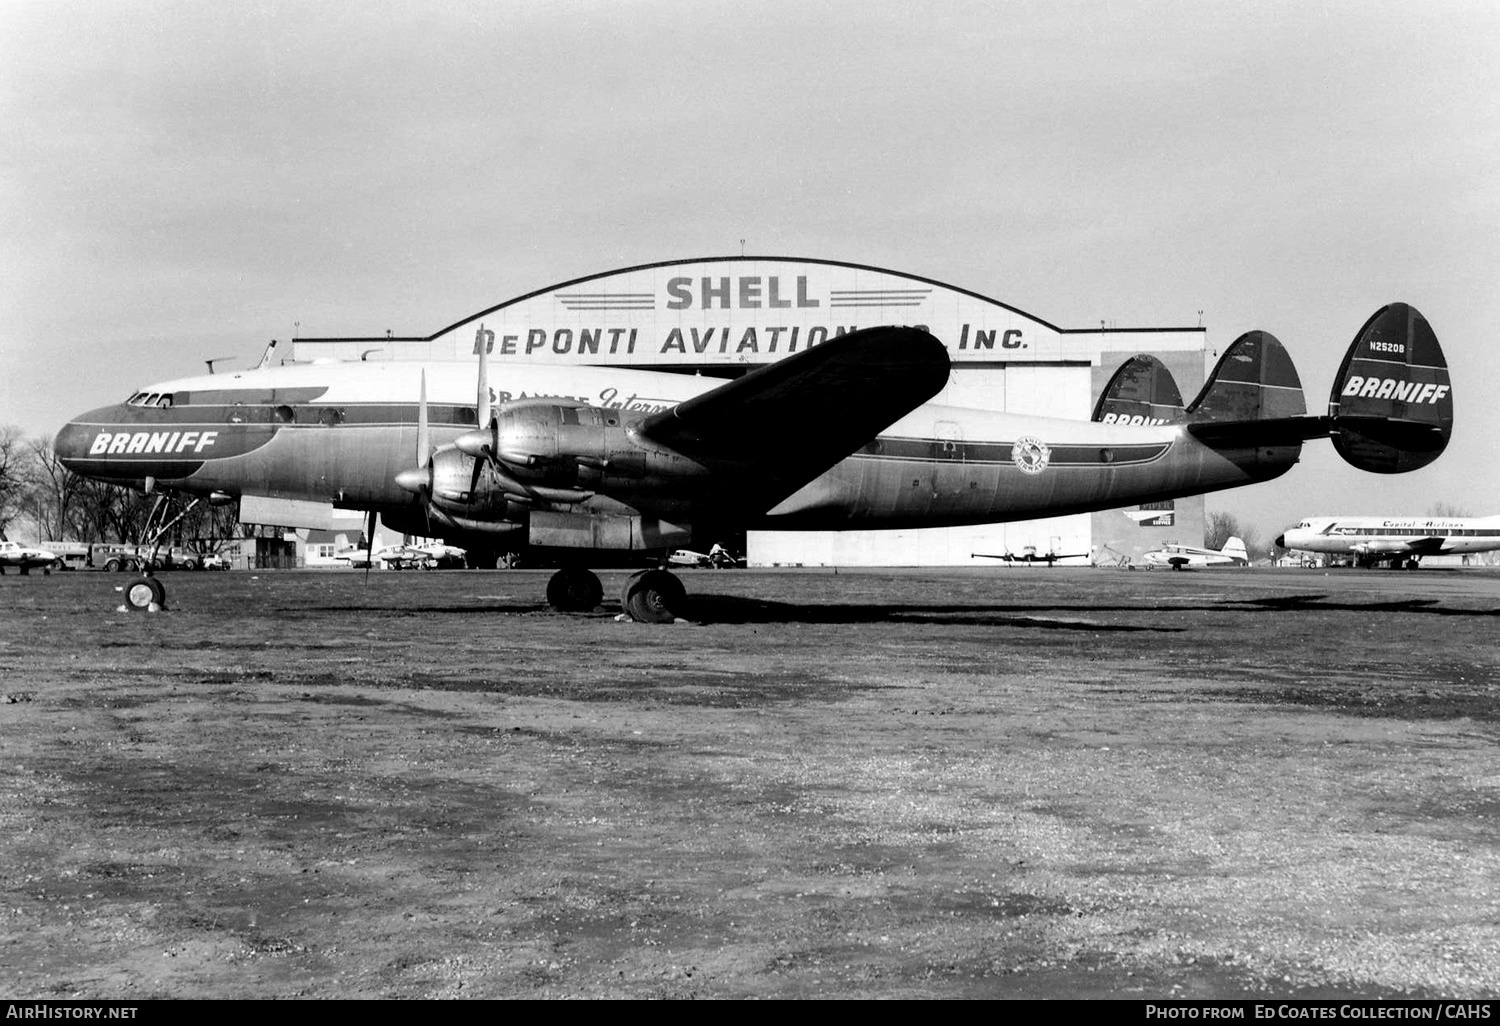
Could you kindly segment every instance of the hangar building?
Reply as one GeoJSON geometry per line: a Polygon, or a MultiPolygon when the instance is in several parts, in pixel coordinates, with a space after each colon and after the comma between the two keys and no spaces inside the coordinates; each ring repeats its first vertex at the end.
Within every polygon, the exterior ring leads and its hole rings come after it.
{"type": "MultiPolygon", "coordinates": [[[[887,269],[821,259],[743,256],[703,258],[648,264],[578,278],[499,303],[425,337],[345,337],[293,339],[293,359],[473,361],[481,344],[490,352],[490,380],[500,402],[520,398],[505,389],[505,366],[518,363],[593,364],[733,377],[842,333],[883,324],[921,325],[946,343],[954,368],[939,402],[991,410],[1087,419],[1099,393],[1119,365],[1137,352],[1155,355],[1170,369],[1188,399],[1205,379],[1206,331],[1201,327],[1141,328],[1061,328],[1016,308],[960,287],[887,269]]],[[[1039,552],[1090,556],[1102,562],[1139,554],[1168,540],[1201,545],[1204,532],[1204,499],[1197,497],[1127,509],[1004,524],[916,530],[852,532],[751,532],[744,542],[751,565],[945,565],[990,563],[973,553],[1039,552]]],[[[600,405],[626,406],[639,396],[600,395],[600,405]]]]}

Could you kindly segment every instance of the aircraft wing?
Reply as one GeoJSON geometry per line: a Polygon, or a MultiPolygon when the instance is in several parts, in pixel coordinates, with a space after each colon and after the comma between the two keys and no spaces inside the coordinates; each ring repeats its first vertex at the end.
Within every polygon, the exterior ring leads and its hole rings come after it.
{"type": "Polygon", "coordinates": [[[762,512],[876,437],[879,432],[935,395],[947,383],[950,359],[942,342],[917,328],[879,327],[848,333],[776,362],[641,421],[637,434],[707,467],[722,484],[715,497],[743,509],[746,502],[762,512]]]}

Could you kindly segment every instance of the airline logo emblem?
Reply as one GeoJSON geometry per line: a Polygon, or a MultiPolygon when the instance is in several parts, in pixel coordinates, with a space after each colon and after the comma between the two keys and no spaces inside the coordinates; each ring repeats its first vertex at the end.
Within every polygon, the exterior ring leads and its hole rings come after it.
{"type": "Polygon", "coordinates": [[[150,432],[146,431],[130,432],[113,432],[105,431],[97,433],[89,449],[89,456],[112,455],[164,454],[199,453],[215,444],[218,436],[218,431],[150,432]]]}
{"type": "Polygon", "coordinates": [[[1031,436],[1022,436],[1013,444],[1011,455],[1014,463],[1023,472],[1029,474],[1038,474],[1045,470],[1050,459],[1051,451],[1041,440],[1031,436]]]}
{"type": "Polygon", "coordinates": [[[1437,404],[1450,392],[1450,386],[1445,384],[1425,383],[1389,378],[1356,376],[1349,378],[1341,393],[1344,398],[1356,397],[1363,398],[1389,399],[1418,404],[1437,404]]]}

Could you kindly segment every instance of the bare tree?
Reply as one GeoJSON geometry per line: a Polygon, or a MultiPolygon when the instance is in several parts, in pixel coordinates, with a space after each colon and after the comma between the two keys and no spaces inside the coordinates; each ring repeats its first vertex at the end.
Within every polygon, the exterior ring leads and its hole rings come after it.
{"type": "Polygon", "coordinates": [[[1230,537],[1237,536],[1244,538],[1237,517],[1231,513],[1219,511],[1211,511],[1205,513],[1205,538],[1204,543],[1207,548],[1221,549],[1230,537]]]}
{"type": "Polygon", "coordinates": [[[62,540],[72,535],[73,505],[83,480],[65,468],[53,449],[50,438],[38,437],[26,442],[27,486],[23,502],[23,510],[35,524],[40,538],[62,540]]]}
{"type": "Polygon", "coordinates": [[[20,429],[12,425],[0,426],[0,539],[5,538],[6,529],[20,514],[26,488],[25,475],[25,450],[20,429]]]}
{"type": "Polygon", "coordinates": [[[1213,549],[1222,550],[1230,537],[1238,537],[1243,541],[1251,558],[1265,558],[1271,555],[1272,546],[1262,544],[1258,530],[1241,523],[1235,515],[1227,512],[1206,512],[1205,521],[1205,547],[1213,549]]]}

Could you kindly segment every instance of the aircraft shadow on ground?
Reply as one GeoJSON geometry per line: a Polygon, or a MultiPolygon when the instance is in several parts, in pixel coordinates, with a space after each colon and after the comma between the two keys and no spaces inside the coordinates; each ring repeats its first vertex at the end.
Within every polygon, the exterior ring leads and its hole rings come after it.
{"type": "Polygon", "coordinates": [[[933,623],[948,622],[979,626],[998,626],[1081,631],[1177,633],[1184,628],[1155,625],[1112,624],[1074,618],[1092,612],[1114,611],[1075,607],[1058,607],[1056,616],[1048,616],[1043,608],[1009,605],[952,604],[802,604],[728,596],[702,594],[689,596],[684,614],[688,619],[708,623],[735,624],[782,623],[790,622],[826,624],[898,622],[903,623],[933,623]]]}
{"type": "MultiPolygon", "coordinates": [[[[711,624],[763,624],[786,623],[835,624],[884,623],[942,623],[1068,631],[1134,633],[1180,633],[1188,628],[1155,624],[1106,623],[1083,617],[1142,612],[1143,606],[1126,604],[1073,605],[893,604],[859,603],[809,604],[710,594],[689,595],[682,615],[688,620],[711,624]]],[[[1445,616],[1500,617],[1500,610],[1448,608],[1435,599],[1414,599],[1369,603],[1329,602],[1324,594],[1254,598],[1226,597],[1213,603],[1152,606],[1148,611],[1158,614],[1198,612],[1216,608],[1252,613],[1304,612],[1411,613],[1445,616]]],[[[319,613],[371,613],[386,616],[435,615],[557,615],[543,602],[465,603],[392,606],[373,605],[316,606],[319,613]]],[[[593,617],[613,616],[621,612],[618,603],[607,601],[593,617]]],[[[283,611],[290,616],[307,616],[312,610],[307,607],[290,607],[283,611]]]]}
{"type": "Polygon", "coordinates": [[[1224,600],[1226,605],[1248,606],[1258,611],[1275,612],[1321,611],[1419,613],[1444,616],[1500,617],[1500,609],[1493,610],[1456,608],[1440,605],[1437,599],[1411,599],[1366,603],[1328,602],[1325,595],[1297,595],[1293,596],[1275,596],[1251,599],[1243,598],[1228,598],[1224,600]]]}

